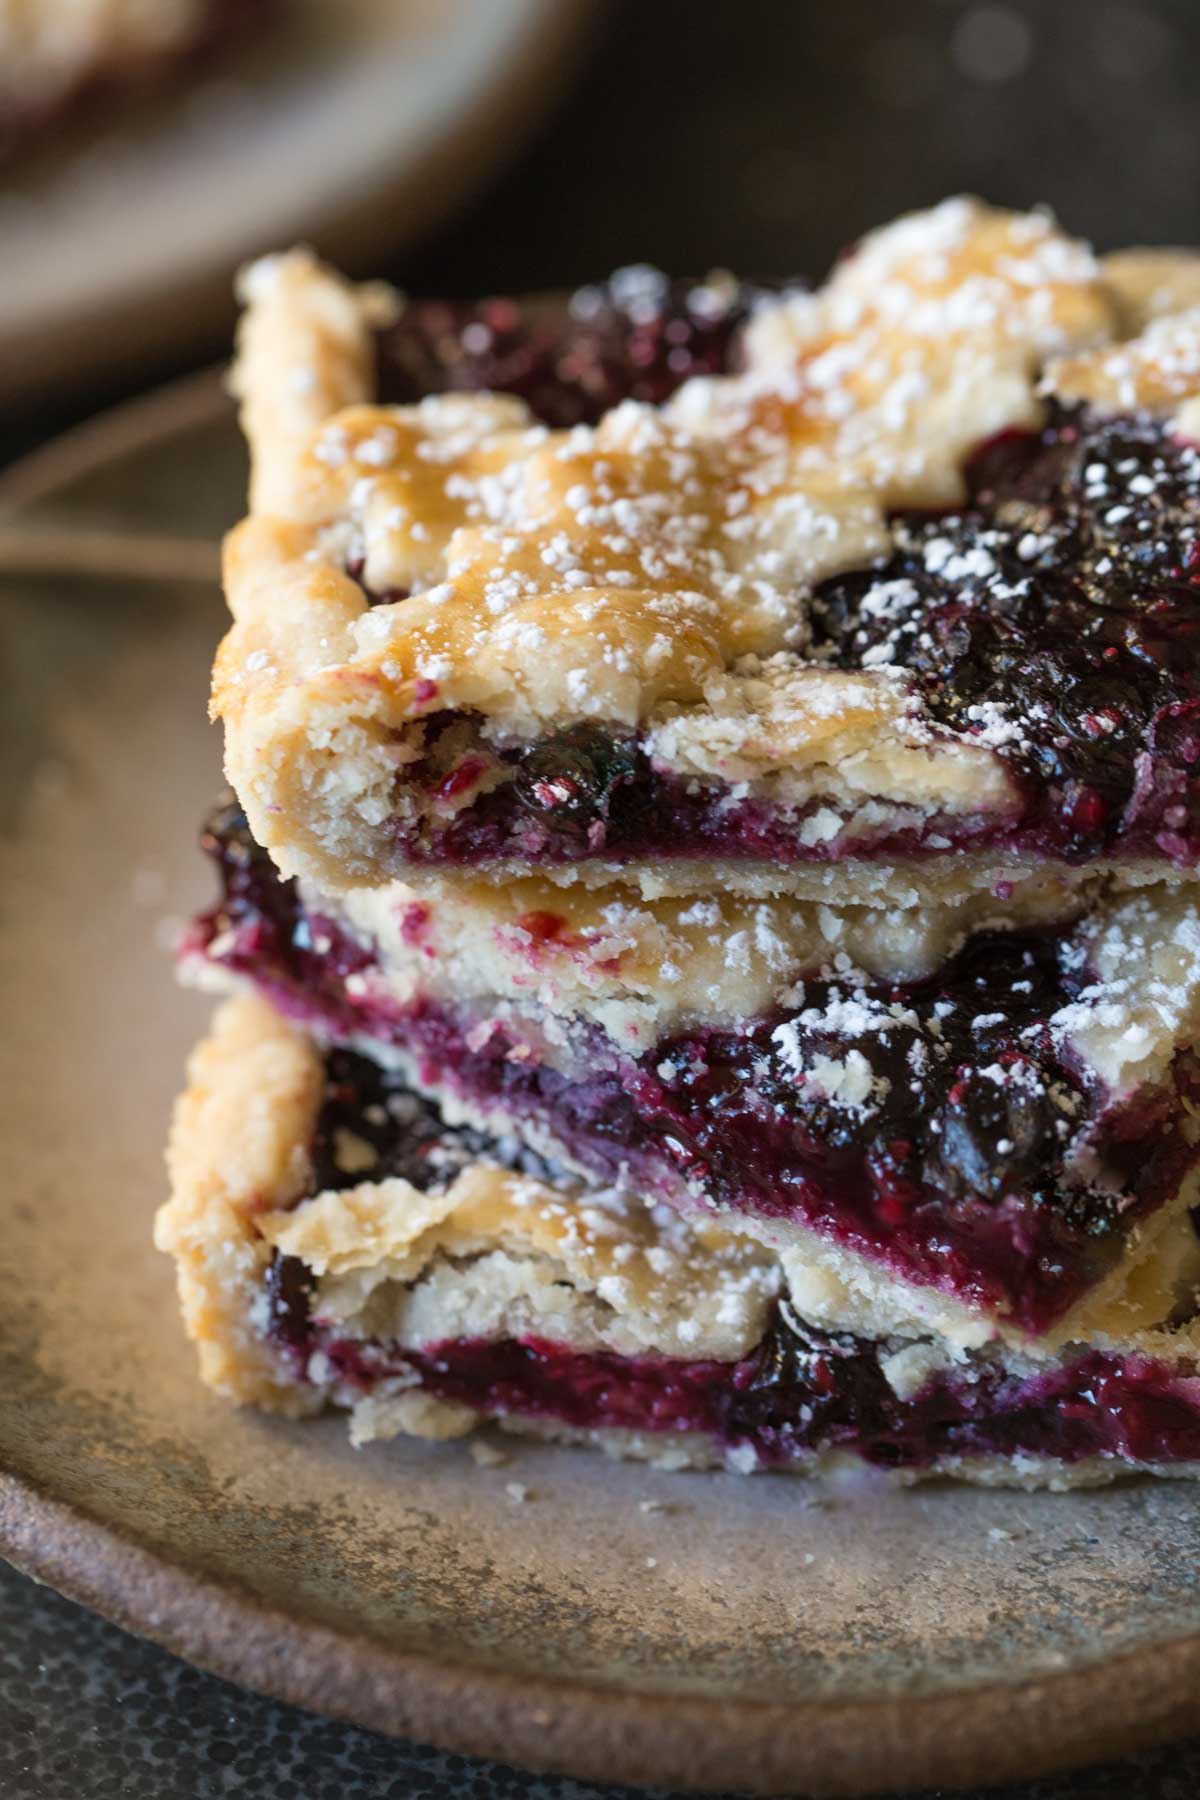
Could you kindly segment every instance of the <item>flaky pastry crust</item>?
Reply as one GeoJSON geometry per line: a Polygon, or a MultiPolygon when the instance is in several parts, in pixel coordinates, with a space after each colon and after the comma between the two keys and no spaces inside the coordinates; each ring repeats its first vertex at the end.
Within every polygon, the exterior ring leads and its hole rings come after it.
{"type": "Polygon", "coordinates": [[[211,1032],[189,1059],[187,1088],[175,1107],[167,1154],[172,1199],[158,1212],[155,1245],[175,1257],[181,1305],[188,1334],[198,1346],[202,1378],[228,1397],[294,1412],[313,1410],[315,1398],[285,1381],[261,1334],[258,1311],[270,1247],[255,1226],[256,1215],[284,1205],[303,1191],[309,1177],[308,1144],[323,1085],[322,1058],[313,1042],[286,1027],[266,1002],[246,995],[219,1010],[211,1032]]]}
{"type": "Polygon", "coordinates": [[[264,1334],[262,1280],[273,1251],[300,1258],[319,1278],[322,1313],[341,1321],[380,1324],[386,1298],[391,1336],[414,1345],[463,1333],[564,1335],[578,1347],[735,1359],[760,1338],[769,1304],[780,1288],[777,1259],[750,1238],[708,1219],[693,1221],[613,1192],[586,1191],[570,1181],[560,1189],[484,1160],[468,1164],[443,1190],[423,1193],[401,1178],[386,1178],[297,1200],[310,1176],[308,1155],[323,1086],[321,1058],[311,1041],[260,999],[243,994],[219,1008],[211,1033],[190,1060],[188,1086],[176,1108],[168,1156],[171,1196],[158,1215],[155,1244],[176,1259],[185,1325],[200,1351],[202,1378],[233,1398],[293,1409],[311,1398],[288,1383],[264,1334]]]}

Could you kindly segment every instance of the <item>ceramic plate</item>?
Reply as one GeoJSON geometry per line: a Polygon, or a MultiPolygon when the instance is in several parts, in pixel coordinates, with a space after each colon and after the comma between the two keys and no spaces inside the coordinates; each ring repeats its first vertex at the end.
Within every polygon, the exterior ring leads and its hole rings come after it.
{"type": "Polygon", "coordinates": [[[199,1387],[177,1315],[170,1266],[150,1246],[168,1109],[208,1007],[173,987],[168,948],[176,924],[209,890],[194,842],[197,821],[219,786],[219,743],[203,714],[208,665],[223,610],[210,586],[165,577],[172,555],[203,576],[215,533],[236,513],[244,477],[235,432],[211,383],[90,430],[7,482],[7,496],[42,494],[40,505],[0,529],[5,704],[2,711],[4,882],[3,1182],[0,1186],[0,1540],[14,1562],[186,1656],[250,1686],[397,1734],[593,1779],[835,1795],[1026,1775],[1178,1733],[1200,1721],[1200,1508],[1189,1483],[1137,1484],[1067,1497],[857,1485],[823,1492],[782,1476],[671,1475],[546,1446],[515,1446],[506,1468],[478,1469],[462,1446],[398,1443],[352,1452],[340,1419],[293,1425],[230,1410],[199,1387]],[[52,560],[53,533],[86,529],[114,572],[144,553],[155,580],[11,574],[52,560]]]}
{"type": "Polygon", "coordinates": [[[40,396],[48,386],[197,340],[228,312],[231,272],[244,257],[311,237],[344,260],[370,242],[372,263],[430,221],[525,138],[554,92],[587,10],[578,0],[292,0],[294,18],[239,53],[236,68],[214,68],[195,88],[117,120],[102,117],[69,138],[65,153],[5,169],[0,192],[0,399],[40,396]]]}

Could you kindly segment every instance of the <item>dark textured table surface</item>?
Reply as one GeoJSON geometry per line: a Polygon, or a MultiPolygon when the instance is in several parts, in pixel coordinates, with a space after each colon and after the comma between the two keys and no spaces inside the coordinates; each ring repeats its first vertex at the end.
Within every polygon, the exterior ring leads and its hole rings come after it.
{"type": "MultiPolygon", "coordinates": [[[[629,1791],[525,1775],[503,1766],[396,1742],[246,1694],[121,1631],[0,1565],[0,1794],[7,1800],[294,1800],[452,1800],[597,1800],[629,1791]]],[[[995,1800],[1194,1800],[1200,1789],[1200,1748],[1166,1749],[1077,1776],[995,1791],[995,1800]]],[[[928,1793],[908,1800],[936,1800],[928,1793]]]]}
{"type": "MultiPolygon", "coordinates": [[[[1102,243],[1194,241],[1200,192],[1200,8],[1194,0],[912,1],[724,0],[595,0],[599,36],[585,74],[525,159],[436,238],[397,261],[381,243],[379,264],[417,292],[501,291],[582,281],[624,262],[650,259],[672,270],[820,271],[842,243],[901,209],[967,188],[1016,205],[1048,200],[1068,224],[1102,243]]],[[[114,1628],[0,1565],[0,1795],[9,1800],[387,1800],[423,1795],[524,1796],[579,1800],[601,1791],[392,1742],[247,1695],[114,1628]]],[[[1200,1744],[1158,1751],[1126,1764],[1004,1791],[1004,1800],[1190,1800],[1200,1793],[1200,1744]]],[[[0,446],[12,454],[111,395],[91,395],[5,428],[0,446]]]]}

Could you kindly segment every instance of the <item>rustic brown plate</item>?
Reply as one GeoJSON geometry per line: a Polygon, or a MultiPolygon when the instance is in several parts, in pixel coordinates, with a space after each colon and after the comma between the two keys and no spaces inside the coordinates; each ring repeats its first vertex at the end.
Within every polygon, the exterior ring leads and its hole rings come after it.
{"type": "Polygon", "coordinates": [[[250,1686],[394,1733],[598,1780],[839,1795],[1011,1778],[1124,1751],[1200,1724],[1200,1508],[1190,1483],[1138,1484],[1063,1498],[933,1488],[894,1494],[868,1482],[824,1493],[782,1477],[672,1476],[547,1447],[515,1448],[507,1468],[478,1469],[462,1447],[399,1444],[353,1453],[338,1419],[291,1425],[231,1411],[200,1389],[177,1319],[169,1266],[149,1246],[168,1108],[206,1005],[173,989],[166,940],[208,885],[193,844],[197,820],[219,784],[219,741],[203,720],[207,665],[223,614],[210,587],[165,578],[165,544],[204,545],[236,511],[243,473],[232,422],[212,390],[180,400],[119,418],[0,483],[0,498],[30,503],[0,531],[63,533],[63,567],[79,569],[71,532],[87,529],[115,545],[158,534],[151,580],[8,574],[0,591],[5,663],[0,738],[4,900],[0,1370],[0,1545],[17,1564],[199,1663],[250,1686]]]}

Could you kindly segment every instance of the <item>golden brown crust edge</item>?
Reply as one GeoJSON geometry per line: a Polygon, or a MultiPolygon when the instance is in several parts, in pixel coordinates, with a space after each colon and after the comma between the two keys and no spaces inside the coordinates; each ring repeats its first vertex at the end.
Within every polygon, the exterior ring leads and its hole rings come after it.
{"type": "Polygon", "coordinates": [[[304,247],[249,264],[239,276],[238,296],[244,305],[229,388],[240,401],[240,420],[251,454],[250,508],[257,512],[285,511],[294,485],[297,450],[309,432],[343,407],[374,397],[373,329],[395,309],[396,300],[382,284],[356,284],[340,276],[304,247]]]}
{"type": "Polygon", "coordinates": [[[175,1258],[180,1301],[187,1332],[196,1344],[204,1382],[231,1398],[293,1413],[315,1410],[317,1398],[281,1379],[264,1341],[250,1323],[271,1249],[250,1225],[253,1213],[284,1203],[301,1189],[307,1176],[306,1150],[322,1092],[322,1059],[314,1045],[286,1024],[265,1001],[246,995],[219,1008],[209,1034],[189,1058],[187,1087],[175,1106],[166,1156],[172,1195],[159,1211],[155,1226],[155,1246],[175,1258]]]}

